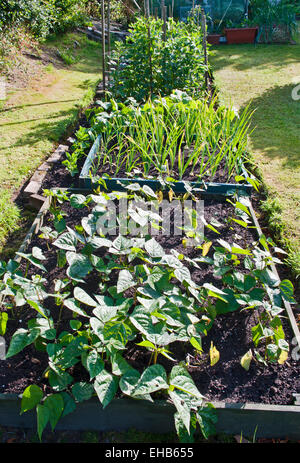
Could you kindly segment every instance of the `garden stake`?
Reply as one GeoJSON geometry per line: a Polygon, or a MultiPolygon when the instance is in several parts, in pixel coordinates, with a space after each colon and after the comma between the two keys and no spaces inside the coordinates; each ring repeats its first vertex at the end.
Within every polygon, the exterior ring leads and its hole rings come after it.
{"type": "Polygon", "coordinates": [[[149,1],[151,0],[145,0],[146,13],[146,17],[149,18],[150,16],[150,5],[149,1]]]}
{"type": "Polygon", "coordinates": [[[164,42],[166,42],[166,38],[167,22],[167,6],[164,6],[163,9],[163,38],[164,42]]]}
{"type": "Polygon", "coordinates": [[[148,17],[149,5],[149,1],[147,0],[145,0],[144,4],[145,6],[145,16],[148,17]]]}
{"type": "MultiPolygon", "coordinates": [[[[109,58],[110,56],[111,47],[110,32],[110,0],[106,0],[108,1],[107,6],[107,25],[108,43],[108,48],[107,52],[109,58]]],[[[109,85],[110,77],[110,65],[108,60],[108,83],[109,85]]]]}
{"type": "Polygon", "coordinates": [[[106,89],[105,74],[106,69],[105,62],[105,11],[104,0],[102,0],[101,7],[101,17],[102,37],[102,62],[103,82],[103,87],[104,93],[106,89]]]}
{"type": "MultiPolygon", "coordinates": [[[[206,18],[205,13],[203,9],[201,9],[201,23],[203,35],[203,43],[204,57],[204,61],[206,68],[208,63],[207,50],[207,39],[206,22],[206,18]]],[[[208,85],[208,74],[206,69],[205,74],[205,89],[207,89],[208,85]]]]}
{"type": "Polygon", "coordinates": [[[151,47],[151,35],[150,26],[149,15],[148,17],[148,45],[149,59],[150,77],[150,87],[149,91],[150,95],[150,98],[152,98],[153,88],[153,83],[152,66],[151,47]]]}
{"type": "Polygon", "coordinates": [[[161,19],[163,19],[164,12],[165,0],[161,0],[161,19]]]}

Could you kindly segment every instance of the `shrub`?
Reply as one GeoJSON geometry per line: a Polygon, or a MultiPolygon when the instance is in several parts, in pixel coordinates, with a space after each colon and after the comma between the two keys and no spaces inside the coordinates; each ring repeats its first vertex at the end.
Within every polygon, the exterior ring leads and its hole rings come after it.
{"type": "Polygon", "coordinates": [[[12,25],[17,26],[22,25],[26,25],[37,38],[44,39],[52,33],[60,32],[83,23],[87,20],[85,12],[86,0],[82,2],[78,0],[0,0],[0,32],[8,28],[12,25]]]}
{"type": "Polygon", "coordinates": [[[36,46],[36,42],[32,35],[28,31],[23,25],[17,26],[16,25],[11,27],[4,30],[0,31],[0,64],[1,74],[7,74],[17,63],[20,65],[19,57],[19,53],[28,48],[36,46]]]}

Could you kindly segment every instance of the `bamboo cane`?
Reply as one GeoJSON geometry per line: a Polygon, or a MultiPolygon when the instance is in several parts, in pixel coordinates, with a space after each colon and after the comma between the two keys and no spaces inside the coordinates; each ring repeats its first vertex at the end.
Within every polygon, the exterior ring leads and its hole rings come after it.
{"type": "MultiPolygon", "coordinates": [[[[108,58],[110,58],[111,46],[110,27],[111,27],[110,20],[110,0],[107,0],[107,25],[108,43],[108,48],[107,50],[108,58]]],[[[108,84],[110,80],[110,65],[108,60],[108,84]]]]}
{"type": "Polygon", "coordinates": [[[163,40],[166,41],[167,22],[167,6],[164,5],[162,13],[163,23],[163,40]]]}
{"type": "MultiPolygon", "coordinates": [[[[207,37],[206,18],[205,13],[203,8],[201,8],[201,24],[203,36],[203,44],[204,58],[204,62],[207,69],[207,67],[208,63],[207,48],[207,37]]],[[[206,69],[204,77],[205,77],[205,89],[207,89],[208,85],[208,70],[206,69]]]]}
{"type": "Polygon", "coordinates": [[[103,89],[105,92],[106,88],[106,82],[105,75],[106,71],[105,54],[105,50],[106,46],[105,41],[105,9],[104,0],[102,0],[101,5],[101,18],[102,38],[102,62],[103,82],[103,89]]]}

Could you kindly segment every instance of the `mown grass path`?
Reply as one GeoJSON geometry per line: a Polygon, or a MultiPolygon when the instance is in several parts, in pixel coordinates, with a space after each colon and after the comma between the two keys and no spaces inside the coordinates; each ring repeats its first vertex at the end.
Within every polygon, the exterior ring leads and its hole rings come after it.
{"type": "Polygon", "coordinates": [[[241,110],[248,106],[254,111],[252,126],[255,129],[250,137],[250,148],[262,172],[266,184],[271,194],[277,197],[282,207],[281,216],[286,225],[284,232],[285,236],[293,242],[296,248],[300,243],[300,85],[297,102],[292,97],[292,91],[300,81],[300,42],[295,45],[286,44],[278,45],[236,45],[213,47],[214,55],[210,58],[217,86],[220,90],[223,102],[229,103],[241,110]]]}
{"type": "Polygon", "coordinates": [[[43,49],[51,52],[54,57],[58,50],[63,53],[66,60],[71,59],[72,64],[67,65],[60,59],[60,65],[46,64],[37,66],[37,72],[27,88],[15,91],[0,109],[0,251],[11,231],[18,229],[22,223],[22,213],[12,201],[13,196],[20,186],[49,155],[67,132],[68,128],[77,120],[79,109],[89,104],[93,96],[95,87],[101,76],[101,52],[99,44],[87,40],[85,36],[81,34],[70,33],[56,38],[43,45],[43,49]]]}

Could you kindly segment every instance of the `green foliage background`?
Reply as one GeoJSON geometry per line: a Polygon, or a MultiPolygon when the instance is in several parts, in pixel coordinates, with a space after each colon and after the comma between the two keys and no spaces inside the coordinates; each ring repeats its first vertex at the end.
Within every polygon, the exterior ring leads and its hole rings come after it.
{"type": "Polygon", "coordinates": [[[173,21],[170,17],[166,26],[166,36],[164,41],[163,24],[161,20],[138,18],[130,28],[130,35],[125,43],[116,44],[110,60],[111,70],[111,91],[114,96],[123,101],[130,97],[135,98],[138,102],[147,100],[148,96],[159,95],[169,95],[173,89],[184,90],[194,95],[202,93],[204,81],[204,74],[207,70],[204,61],[201,29],[191,20],[187,23],[173,21]]]}
{"type": "Polygon", "coordinates": [[[85,12],[89,0],[0,0],[0,32],[12,25],[17,26],[26,25],[35,36],[40,39],[44,39],[51,34],[65,31],[88,20],[85,12]]]}

